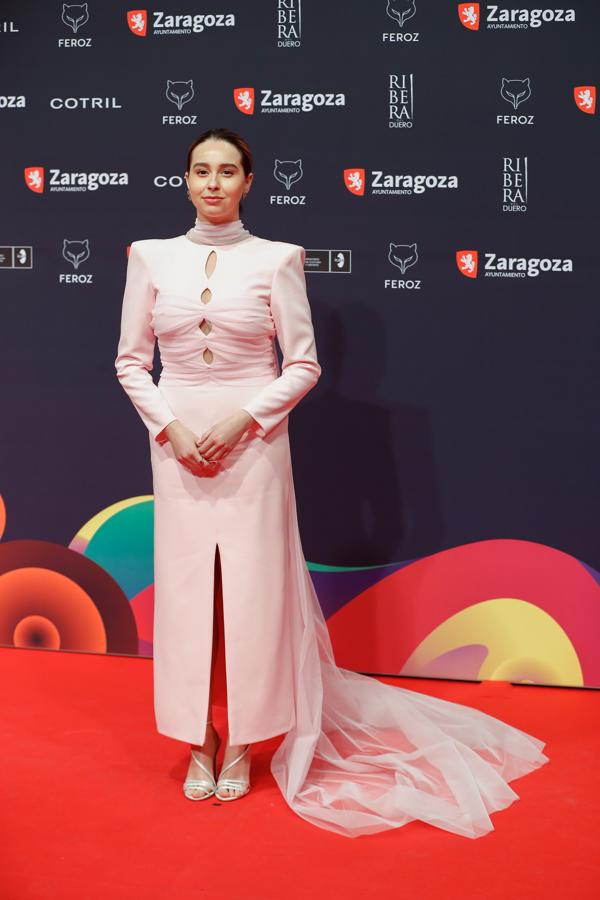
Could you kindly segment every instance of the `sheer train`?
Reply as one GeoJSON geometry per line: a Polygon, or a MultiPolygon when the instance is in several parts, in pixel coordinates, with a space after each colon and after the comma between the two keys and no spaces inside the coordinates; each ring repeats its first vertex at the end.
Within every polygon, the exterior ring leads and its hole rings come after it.
{"type": "Polygon", "coordinates": [[[474,708],[389,685],[336,666],[327,626],[304,559],[297,521],[294,487],[290,478],[289,539],[289,568],[293,643],[296,722],[277,749],[271,761],[271,771],[287,803],[299,815],[313,824],[351,838],[398,827],[416,819],[466,837],[477,838],[494,829],[489,815],[510,805],[519,795],[507,784],[550,761],[543,751],[545,742],[474,708]]]}

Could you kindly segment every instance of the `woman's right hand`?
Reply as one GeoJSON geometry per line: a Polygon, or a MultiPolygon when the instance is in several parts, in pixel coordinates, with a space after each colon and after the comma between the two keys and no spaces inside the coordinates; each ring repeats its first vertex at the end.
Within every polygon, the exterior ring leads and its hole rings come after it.
{"type": "Polygon", "coordinates": [[[204,460],[196,444],[199,436],[177,419],[166,426],[165,432],[173,448],[176,459],[194,475],[210,475],[219,467],[204,460]]]}

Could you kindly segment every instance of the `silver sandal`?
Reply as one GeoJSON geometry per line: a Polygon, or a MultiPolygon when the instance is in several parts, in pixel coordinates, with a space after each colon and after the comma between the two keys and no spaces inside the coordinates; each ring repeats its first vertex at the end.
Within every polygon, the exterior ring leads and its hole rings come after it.
{"type": "Polygon", "coordinates": [[[221,770],[215,790],[215,795],[219,800],[224,801],[237,800],[244,796],[249,792],[250,786],[250,780],[223,778],[223,774],[243,758],[250,749],[250,743],[243,752],[234,760],[221,770]],[[223,789],[236,790],[243,790],[243,793],[230,796],[223,796],[218,792],[223,789]]]}
{"type": "MultiPolygon", "coordinates": [[[[191,755],[194,761],[207,775],[209,779],[197,779],[187,778],[183,785],[183,791],[186,798],[195,801],[203,800],[207,799],[215,794],[217,787],[214,777],[200,760],[195,755],[196,751],[192,748],[191,755]],[[200,796],[194,796],[189,793],[187,793],[192,790],[201,790],[205,792],[200,796]]],[[[221,738],[217,733],[217,744],[213,759],[213,768],[216,768],[216,758],[220,746],[221,738]]],[[[213,724],[211,719],[206,724],[213,724]]]]}

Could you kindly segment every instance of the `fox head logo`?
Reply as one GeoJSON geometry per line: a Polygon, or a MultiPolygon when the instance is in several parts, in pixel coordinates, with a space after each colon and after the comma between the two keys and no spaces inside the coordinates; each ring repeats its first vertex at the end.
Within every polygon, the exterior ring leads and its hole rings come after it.
{"type": "Polygon", "coordinates": [[[254,111],[255,92],[253,87],[238,87],[233,90],[234,103],[237,109],[241,112],[248,115],[252,115],[254,111]]]}
{"type": "Polygon", "coordinates": [[[62,21],[76,34],[80,27],[81,27],[89,21],[89,17],[88,4],[70,5],[63,2],[62,9],[62,21]]]}
{"type": "Polygon", "coordinates": [[[344,169],[344,183],[350,193],[359,196],[363,196],[365,191],[365,169],[363,168],[344,169]]]}
{"type": "Polygon", "coordinates": [[[175,81],[167,80],[166,97],[177,106],[180,112],[184,104],[190,101],[194,96],[193,80],[185,81],[175,81]]]}
{"type": "Polygon", "coordinates": [[[509,79],[502,77],[500,94],[503,99],[512,104],[515,111],[520,104],[531,97],[530,78],[520,79],[509,79]]]}
{"type": "Polygon", "coordinates": [[[24,173],[25,183],[30,190],[36,193],[44,193],[44,167],[35,166],[33,167],[26,167],[24,173]]]}
{"type": "Polygon", "coordinates": [[[596,106],[596,86],[578,86],[574,88],[574,99],[577,106],[581,111],[590,114],[594,114],[596,106]]]}
{"type": "Polygon", "coordinates": [[[303,173],[302,160],[281,160],[275,159],[274,175],[275,179],[285,185],[286,189],[289,191],[292,185],[303,177],[303,173]]]}
{"type": "Polygon", "coordinates": [[[458,14],[461,24],[469,30],[479,30],[480,16],[480,3],[458,3],[458,14]]]}
{"type": "Polygon", "coordinates": [[[402,29],[406,20],[413,17],[416,13],[415,0],[388,0],[386,11],[389,17],[397,22],[400,28],[402,29]]]}
{"type": "Polygon", "coordinates": [[[417,247],[417,243],[407,244],[395,244],[390,242],[388,253],[388,261],[393,265],[399,268],[402,274],[406,273],[407,268],[415,265],[418,259],[417,247]]]}
{"type": "Polygon", "coordinates": [[[462,274],[470,278],[476,278],[478,271],[478,250],[460,250],[456,252],[456,261],[459,271],[462,274]]]}
{"type": "Polygon", "coordinates": [[[63,239],[63,249],[62,254],[65,260],[71,263],[76,271],[80,264],[90,257],[89,242],[89,238],[82,241],[70,241],[67,239],[63,239]]]}
{"type": "Polygon", "coordinates": [[[127,22],[130,30],[135,36],[147,37],[147,23],[148,21],[147,10],[131,10],[127,12],[127,22]]]}

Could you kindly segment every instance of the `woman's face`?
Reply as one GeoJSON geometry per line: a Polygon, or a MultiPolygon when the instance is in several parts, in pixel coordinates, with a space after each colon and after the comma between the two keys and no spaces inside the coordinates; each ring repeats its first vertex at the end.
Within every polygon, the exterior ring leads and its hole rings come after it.
{"type": "Polygon", "coordinates": [[[241,153],[236,147],[227,141],[219,139],[209,139],[196,146],[193,151],[189,170],[185,174],[191,198],[199,219],[217,224],[239,219],[239,204],[242,197],[248,190],[253,178],[252,172],[246,177],[242,166],[241,153]]]}

